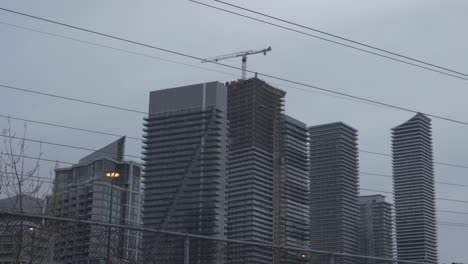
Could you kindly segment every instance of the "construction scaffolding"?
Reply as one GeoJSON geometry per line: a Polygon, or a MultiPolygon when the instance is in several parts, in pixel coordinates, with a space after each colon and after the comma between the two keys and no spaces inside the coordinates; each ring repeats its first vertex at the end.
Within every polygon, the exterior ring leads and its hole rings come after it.
{"type": "MultiPolygon", "coordinates": [[[[280,209],[281,167],[280,160],[282,116],[285,92],[271,86],[258,78],[248,79],[226,84],[228,88],[228,113],[230,145],[228,195],[228,238],[250,240],[280,245],[280,209]]],[[[280,255],[275,251],[262,254],[263,259],[256,263],[270,263],[279,264],[280,255]]],[[[254,256],[257,252],[247,249],[234,255],[242,253],[248,256],[254,256]]],[[[242,262],[242,258],[234,258],[231,263],[242,262]]]]}

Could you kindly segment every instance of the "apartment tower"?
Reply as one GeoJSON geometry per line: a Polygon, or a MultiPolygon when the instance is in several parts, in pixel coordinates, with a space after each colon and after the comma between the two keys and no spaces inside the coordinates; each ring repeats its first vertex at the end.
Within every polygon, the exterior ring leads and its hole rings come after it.
{"type": "MultiPolygon", "coordinates": [[[[227,149],[228,145],[227,132],[227,89],[223,84],[216,82],[205,83],[155,91],[150,93],[149,114],[145,119],[143,155],[144,167],[144,181],[145,194],[143,210],[143,223],[145,227],[221,238],[226,238],[226,195],[227,173],[227,149]]],[[[144,263],[183,263],[184,249],[184,240],[168,239],[152,234],[144,237],[144,263]]],[[[194,263],[222,263],[224,257],[217,250],[217,244],[213,242],[191,240],[190,245],[190,261],[194,263]]]]}
{"type": "MultiPolygon", "coordinates": [[[[335,252],[354,254],[360,254],[359,241],[359,220],[360,214],[358,200],[358,163],[357,130],[341,122],[309,127],[310,139],[310,216],[311,221],[310,230],[311,248],[314,249],[335,252]]],[[[336,263],[355,263],[357,259],[335,257],[336,263]]],[[[317,257],[317,263],[329,263],[329,257],[317,257]]]]}
{"type": "MultiPolygon", "coordinates": [[[[4,264],[27,263],[34,264],[53,263],[53,232],[42,228],[42,221],[39,219],[1,215],[0,220],[0,263],[4,264]]],[[[45,201],[39,198],[23,194],[16,194],[6,198],[0,199],[0,211],[24,213],[42,215],[45,208],[45,201]]]]}
{"type": "Polygon", "coordinates": [[[437,240],[436,223],[434,177],[433,158],[431,124],[431,120],[425,115],[418,113],[408,121],[392,129],[392,146],[394,191],[396,223],[397,257],[402,260],[434,263],[438,263],[437,250],[437,240]]]}
{"type": "MultiPolygon", "coordinates": [[[[280,195],[281,199],[280,210],[280,244],[284,246],[303,248],[310,248],[309,228],[310,224],[310,207],[309,150],[309,141],[307,125],[287,115],[283,115],[282,125],[281,160],[281,191],[280,195]]],[[[290,252],[283,250],[281,260],[281,264],[294,263],[304,263],[305,259],[305,252],[290,252]]]]}
{"type": "MultiPolygon", "coordinates": [[[[101,149],[81,159],[77,164],[70,167],[55,169],[55,176],[53,192],[48,198],[47,213],[53,216],[108,223],[137,226],[141,224],[141,181],[140,177],[141,167],[137,162],[124,160],[125,136],[101,149]],[[105,175],[111,172],[120,174],[118,178],[110,178],[105,175]]],[[[141,234],[136,231],[93,225],[81,225],[77,224],[65,227],[56,238],[54,252],[55,263],[116,263],[139,262],[140,256],[141,234]],[[107,252],[108,248],[111,256],[107,260],[107,252]]]]}
{"type": "MultiPolygon", "coordinates": [[[[385,196],[379,195],[367,195],[365,196],[359,196],[359,202],[361,213],[361,228],[360,235],[361,255],[385,258],[393,258],[393,240],[392,209],[392,205],[385,201],[385,196]]],[[[373,264],[380,263],[380,261],[370,260],[371,259],[364,261],[368,264],[373,264]]]]}

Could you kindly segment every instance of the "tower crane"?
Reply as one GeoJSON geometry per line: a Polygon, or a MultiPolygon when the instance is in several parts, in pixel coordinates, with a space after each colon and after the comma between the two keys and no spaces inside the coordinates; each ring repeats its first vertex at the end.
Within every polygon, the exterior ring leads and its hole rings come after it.
{"type": "Polygon", "coordinates": [[[272,50],[270,45],[268,48],[259,50],[249,50],[218,56],[210,58],[204,59],[201,61],[202,63],[211,62],[217,62],[221,60],[229,59],[238,57],[242,57],[242,66],[241,79],[245,80],[246,78],[247,61],[247,57],[248,55],[252,55],[262,53],[266,56],[266,53],[272,50]]]}

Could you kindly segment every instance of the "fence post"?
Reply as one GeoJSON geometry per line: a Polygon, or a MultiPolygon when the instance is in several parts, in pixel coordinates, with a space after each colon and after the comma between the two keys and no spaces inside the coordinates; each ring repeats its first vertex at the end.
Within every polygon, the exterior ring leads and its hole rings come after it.
{"type": "Polygon", "coordinates": [[[190,245],[190,239],[187,235],[187,237],[185,237],[184,246],[184,264],[189,264],[190,256],[189,257],[190,253],[189,247],[190,245]]]}
{"type": "Polygon", "coordinates": [[[335,258],[334,254],[331,254],[330,256],[330,260],[329,264],[335,264],[335,258]]]}

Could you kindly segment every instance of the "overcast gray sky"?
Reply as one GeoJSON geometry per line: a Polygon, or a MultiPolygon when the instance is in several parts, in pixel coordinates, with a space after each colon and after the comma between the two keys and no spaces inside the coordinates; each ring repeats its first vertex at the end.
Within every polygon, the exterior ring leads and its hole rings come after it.
{"type": "MultiPolygon", "coordinates": [[[[273,51],[266,56],[259,55],[250,57],[247,68],[298,81],[452,118],[467,121],[468,81],[453,78],[387,60],[200,6],[185,0],[157,1],[92,0],[70,1],[1,0],[1,7],[28,13],[202,57],[209,57],[242,50],[263,48],[272,45],[273,51]]],[[[149,91],[159,89],[215,80],[225,82],[238,78],[240,71],[212,66],[164,53],[26,18],[0,11],[0,22],[10,23],[141,53],[227,72],[231,75],[204,70],[40,34],[0,24],[0,83],[30,89],[146,111],[149,91]]],[[[229,0],[235,3],[323,30],[464,72],[468,72],[468,59],[466,51],[468,40],[466,33],[468,1],[396,0],[377,1],[373,0],[270,1],[266,0],[245,1],[229,0]]],[[[359,130],[359,145],[363,149],[390,153],[390,129],[410,118],[412,114],[404,112],[322,95],[277,85],[286,91],[286,113],[311,125],[342,120],[359,130]]],[[[0,114],[140,137],[142,133],[143,115],[17,92],[0,88],[0,114]]],[[[433,120],[435,160],[468,165],[468,143],[466,139],[468,127],[439,120],[433,120]]],[[[28,137],[36,139],[93,148],[97,148],[112,141],[112,137],[28,124],[28,137]]],[[[468,262],[465,240],[468,235],[468,228],[438,226],[440,262],[468,262]]],[[[360,167],[362,171],[391,174],[391,161],[388,157],[376,156],[360,153],[360,167]]],[[[468,184],[467,169],[436,166],[436,180],[464,184],[468,184]]],[[[44,157],[72,162],[89,153],[83,151],[43,145],[44,157]]],[[[392,182],[390,178],[361,175],[360,187],[392,191],[392,182]]],[[[436,185],[437,197],[468,200],[467,188],[436,185]]],[[[468,211],[468,204],[437,201],[438,210],[468,211]]],[[[468,216],[438,212],[438,220],[468,223],[468,216]]],[[[141,142],[128,140],[127,154],[141,155],[141,142]]],[[[41,176],[50,177],[51,164],[44,163],[41,167],[41,176]]],[[[22,122],[13,122],[15,131],[22,131],[22,122]]],[[[240,58],[225,63],[240,67],[240,58]]],[[[30,155],[36,154],[37,146],[30,144],[30,155]]],[[[0,128],[7,127],[5,119],[0,119],[0,128]]],[[[212,4],[211,0],[200,0],[212,4]]]]}

